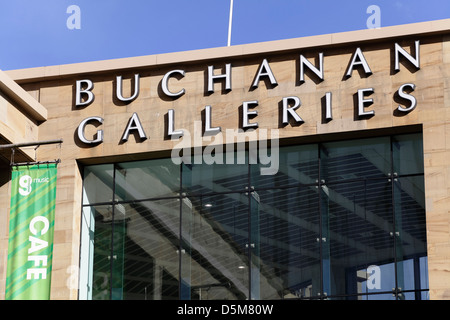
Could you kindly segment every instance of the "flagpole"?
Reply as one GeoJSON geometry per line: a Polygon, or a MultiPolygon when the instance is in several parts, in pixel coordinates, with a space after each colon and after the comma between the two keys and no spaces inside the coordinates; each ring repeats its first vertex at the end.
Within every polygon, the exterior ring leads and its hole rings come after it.
{"type": "Polygon", "coordinates": [[[228,36],[228,41],[227,46],[230,46],[231,44],[231,37],[232,21],[233,5],[233,0],[230,0],[230,8],[229,19],[228,36]]]}

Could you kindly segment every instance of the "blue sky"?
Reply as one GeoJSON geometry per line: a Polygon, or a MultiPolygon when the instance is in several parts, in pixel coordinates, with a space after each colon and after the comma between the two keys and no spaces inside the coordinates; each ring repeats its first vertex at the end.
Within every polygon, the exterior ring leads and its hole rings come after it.
{"type": "MultiPolygon", "coordinates": [[[[0,52],[0,69],[7,70],[110,59],[227,46],[230,0],[16,0],[12,1],[0,0],[0,38],[2,45],[0,52]],[[81,10],[78,18],[80,29],[68,29],[67,20],[74,18],[73,11],[67,14],[67,8],[74,4],[81,10]]],[[[362,29],[367,29],[367,20],[372,14],[367,12],[367,8],[372,5],[379,6],[381,27],[425,21],[450,18],[450,0],[243,0],[234,0],[231,45],[259,42],[362,29]]]]}

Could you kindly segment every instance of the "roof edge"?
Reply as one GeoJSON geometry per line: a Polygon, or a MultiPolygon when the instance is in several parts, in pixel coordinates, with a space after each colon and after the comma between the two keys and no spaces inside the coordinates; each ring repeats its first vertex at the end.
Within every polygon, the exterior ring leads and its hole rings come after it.
{"type": "Polygon", "coordinates": [[[443,34],[450,31],[450,19],[444,19],[371,29],[367,29],[289,39],[238,45],[169,53],[87,62],[4,71],[17,83],[24,83],[38,81],[43,81],[89,73],[89,74],[142,67],[159,66],[170,64],[188,62],[253,55],[263,53],[271,53],[289,50],[308,48],[320,46],[328,46],[379,40],[405,36],[443,34]]]}

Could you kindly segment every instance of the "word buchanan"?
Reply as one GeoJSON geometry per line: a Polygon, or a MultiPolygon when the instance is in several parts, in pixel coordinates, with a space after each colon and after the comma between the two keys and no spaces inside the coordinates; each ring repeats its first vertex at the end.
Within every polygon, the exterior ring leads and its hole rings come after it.
{"type": "MultiPolygon", "coordinates": [[[[288,124],[290,116],[298,125],[305,122],[296,111],[301,105],[300,99],[295,96],[282,97],[280,104],[282,121],[284,125],[288,124]]],[[[305,70],[307,69],[320,81],[324,81],[324,53],[318,53],[318,66],[314,65],[302,55],[299,56],[299,83],[305,82],[305,70]]],[[[89,105],[94,99],[93,83],[90,79],[76,81],[76,92],[75,103],[77,107],[89,105]]],[[[420,66],[420,41],[415,41],[415,52],[414,56],[395,43],[394,49],[395,55],[394,68],[396,72],[400,70],[400,58],[402,57],[418,70],[420,66]]],[[[208,66],[207,79],[207,89],[208,93],[214,92],[214,81],[223,81],[227,91],[232,91],[231,78],[231,64],[225,64],[225,74],[214,74],[214,66],[208,66]]],[[[360,118],[374,115],[375,111],[365,109],[373,103],[373,99],[366,97],[374,92],[374,88],[365,88],[357,90],[356,114],[360,118]]],[[[357,48],[352,56],[345,74],[346,79],[351,77],[354,69],[359,68],[366,76],[373,74],[361,49],[357,48]]],[[[250,122],[251,117],[256,117],[258,113],[254,108],[259,104],[257,100],[243,102],[240,116],[242,129],[258,128],[258,123],[254,120],[250,122]]],[[[96,126],[103,123],[103,117],[93,116],[83,120],[78,127],[77,134],[80,141],[87,144],[97,144],[103,142],[103,130],[98,130],[95,138],[89,139],[84,136],[86,124],[96,122],[96,126]]],[[[407,107],[398,105],[398,112],[406,113],[412,111],[416,106],[417,102],[414,96],[410,94],[415,89],[415,85],[411,83],[405,83],[398,88],[397,95],[408,103],[407,107]]],[[[185,76],[185,71],[180,69],[168,71],[162,78],[161,87],[163,94],[174,99],[186,94],[184,88],[176,92],[170,91],[168,82],[171,77],[178,79],[185,76]]],[[[278,84],[267,60],[263,59],[258,69],[251,87],[253,89],[257,88],[260,81],[264,79],[269,80],[273,88],[278,84]]],[[[122,143],[127,141],[131,132],[137,132],[142,140],[148,139],[137,114],[135,112],[130,119],[121,139],[122,143]]],[[[122,76],[116,76],[116,98],[121,101],[126,102],[132,101],[138,97],[140,88],[139,83],[140,78],[139,74],[134,74],[134,91],[130,97],[124,97],[122,93],[122,76]]],[[[213,135],[221,132],[221,127],[212,127],[212,106],[205,106],[205,116],[204,135],[213,135]]],[[[175,130],[175,111],[171,108],[167,114],[168,118],[167,137],[178,137],[183,136],[183,130],[175,130]]],[[[332,92],[327,92],[324,97],[324,118],[327,122],[332,120],[332,92]]]]}

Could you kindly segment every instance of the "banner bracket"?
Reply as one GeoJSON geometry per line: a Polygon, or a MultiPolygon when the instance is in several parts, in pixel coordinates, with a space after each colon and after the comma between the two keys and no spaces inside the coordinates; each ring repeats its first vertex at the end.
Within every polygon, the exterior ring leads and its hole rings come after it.
{"type": "Polygon", "coordinates": [[[56,163],[57,164],[61,162],[61,160],[59,159],[54,159],[56,160],[48,161],[41,161],[29,162],[13,163],[12,161],[11,165],[12,167],[17,166],[26,166],[37,165],[54,164],[56,163]]]}
{"type": "Polygon", "coordinates": [[[36,151],[41,145],[58,144],[62,144],[63,140],[64,139],[57,139],[53,140],[48,140],[35,142],[11,144],[8,144],[0,145],[0,150],[5,149],[11,149],[11,159],[10,163],[11,167],[16,166],[34,165],[55,163],[59,163],[62,161],[59,159],[51,161],[37,161],[36,154],[35,157],[35,161],[33,162],[27,162],[15,163],[14,160],[15,150],[22,147],[30,147],[35,146],[34,150],[36,151]]]}

